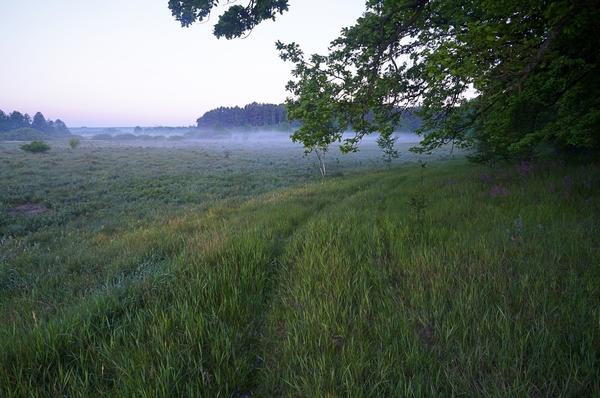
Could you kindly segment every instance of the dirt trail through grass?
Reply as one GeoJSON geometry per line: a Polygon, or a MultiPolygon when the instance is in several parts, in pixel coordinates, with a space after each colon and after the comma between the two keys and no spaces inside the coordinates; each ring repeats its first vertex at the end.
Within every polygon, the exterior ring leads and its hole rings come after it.
{"type": "Polygon", "coordinates": [[[62,391],[80,392],[107,391],[151,391],[158,394],[167,393],[185,394],[197,389],[204,392],[247,391],[255,384],[255,373],[260,364],[259,340],[281,266],[279,258],[292,234],[341,197],[351,195],[356,188],[353,183],[337,190],[334,196],[318,195],[312,190],[299,190],[287,198],[264,205],[260,202],[247,204],[240,209],[216,208],[203,217],[173,220],[160,229],[161,233],[136,231],[136,236],[146,236],[147,256],[170,259],[163,268],[141,280],[132,280],[127,284],[92,297],[45,326],[19,336],[19,348],[2,347],[9,360],[19,361],[23,367],[5,369],[8,376],[25,368],[39,375],[22,386],[24,392],[36,385],[50,395],[62,391]],[[182,364],[177,352],[186,352],[185,366],[175,372],[163,368],[171,360],[182,364]],[[87,347],[86,355],[78,356],[76,361],[68,361],[73,346],[87,347]],[[134,364],[143,362],[149,366],[140,369],[134,364]],[[39,348],[44,346],[56,347],[50,352],[39,348]],[[96,378],[97,366],[105,377],[96,378]],[[153,245],[152,240],[162,240],[159,247],[153,245]],[[156,374],[158,368],[167,373],[156,374]],[[57,334],[55,327],[63,331],[57,334]]]}

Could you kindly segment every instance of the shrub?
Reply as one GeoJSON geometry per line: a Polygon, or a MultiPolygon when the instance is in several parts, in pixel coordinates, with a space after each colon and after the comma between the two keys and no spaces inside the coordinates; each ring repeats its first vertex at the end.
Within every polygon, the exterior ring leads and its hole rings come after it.
{"type": "Polygon", "coordinates": [[[21,145],[20,148],[25,151],[35,153],[42,153],[46,152],[50,150],[50,146],[46,143],[43,141],[36,140],[28,144],[21,145]]]}
{"type": "Polygon", "coordinates": [[[71,138],[68,142],[71,149],[73,149],[77,148],[80,144],[80,140],[77,138],[71,138]]]}

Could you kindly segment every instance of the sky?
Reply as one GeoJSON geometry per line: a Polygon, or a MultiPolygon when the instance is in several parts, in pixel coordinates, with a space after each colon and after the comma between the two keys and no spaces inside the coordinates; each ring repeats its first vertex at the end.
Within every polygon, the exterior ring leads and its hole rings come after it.
{"type": "Polygon", "coordinates": [[[234,40],[217,39],[211,34],[217,15],[211,15],[211,21],[184,28],[173,18],[165,0],[0,0],[0,109],[7,113],[16,110],[32,115],[39,110],[49,119],[62,119],[69,127],[144,126],[185,126],[195,124],[195,120],[205,112],[219,106],[243,105],[253,102],[282,103],[286,98],[285,85],[290,78],[291,64],[280,61],[274,42],[298,42],[307,53],[325,52],[330,41],[337,37],[342,27],[349,26],[365,11],[364,0],[290,0],[290,11],[278,17],[276,21],[267,21],[256,27],[247,38],[234,40]]]}

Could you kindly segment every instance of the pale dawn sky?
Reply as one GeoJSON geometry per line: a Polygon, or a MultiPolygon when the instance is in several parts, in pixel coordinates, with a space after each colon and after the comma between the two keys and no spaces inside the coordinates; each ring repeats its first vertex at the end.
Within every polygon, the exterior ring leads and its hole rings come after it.
{"type": "Polygon", "coordinates": [[[290,0],[290,10],[275,21],[267,21],[257,27],[248,38],[229,41],[211,36],[216,14],[210,22],[183,29],[172,16],[165,0],[0,0],[0,109],[6,112],[18,110],[32,115],[39,110],[49,119],[61,118],[70,126],[116,126],[191,125],[205,111],[218,106],[243,105],[250,102],[282,102],[286,95],[284,87],[292,65],[279,60],[274,44],[277,39],[286,42],[296,41],[308,52],[324,52],[329,42],[337,37],[341,28],[352,24],[364,10],[364,0],[290,0]]]}

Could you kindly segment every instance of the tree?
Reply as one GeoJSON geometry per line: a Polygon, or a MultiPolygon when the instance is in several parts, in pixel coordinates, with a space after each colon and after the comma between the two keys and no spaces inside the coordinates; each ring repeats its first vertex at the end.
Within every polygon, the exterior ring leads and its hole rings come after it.
{"type": "Polygon", "coordinates": [[[395,144],[398,137],[386,136],[380,136],[377,140],[378,146],[382,149],[383,155],[383,161],[389,165],[394,159],[399,157],[398,150],[395,149],[395,144]]]}
{"type": "Polygon", "coordinates": [[[275,126],[288,124],[285,106],[282,104],[260,104],[255,102],[246,105],[242,108],[237,106],[233,107],[221,107],[207,111],[204,115],[197,119],[197,127],[217,127],[224,128],[247,127],[256,127],[275,126]]]}
{"type": "MultiPolygon", "coordinates": [[[[340,141],[339,130],[350,126],[356,133],[354,137],[343,141],[342,150],[353,151],[363,135],[378,132],[386,142],[405,109],[418,106],[424,121],[421,131],[425,138],[416,150],[424,152],[449,144],[477,149],[478,159],[504,158],[532,156],[541,143],[555,147],[598,150],[600,142],[597,126],[600,122],[600,72],[598,64],[600,53],[600,5],[598,0],[367,0],[365,13],[353,26],[343,29],[339,38],[332,42],[329,54],[306,56],[297,44],[276,44],[282,58],[295,64],[293,79],[287,86],[291,96],[287,102],[289,117],[301,120],[302,126],[294,136],[309,145],[316,138],[340,141]]],[[[269,0],[249,2],[243,13],[234,5],[224,13],[215,27],[217,37],[238,37],[263,20],[287,10],[287,2],[269,0]]],[[[206,18],[218,1],[170,1],[171,9],[184,26],[206,18]]]]}
{"type": "Polygon", "coordinates": [[[29,127],[31,123],[31,117],[27,114],[23,114],[17,111],[13,111],[8,117],[8,120],[6,124],[8,130],[10,130],[22,128],[29,127]]]}
{"type": "MultiPolygon", "coordinates": [[[[275,20],[277,14],[281,14],[288,10],[288,0],[249,0],[246,6],[237,4],[229,6],[227,10],[221,15],[214,27],[214,33],[217,38],[224,37],[228,39],[236,38],[241,36],[252,29],[261,22],[268,19],[275,20]]],[[[219,5],[219,0],[169,0],[169,6],[174,17],[185,27],[189,26],[195,22],[202,22],[208,18],[213,8],[219,5]]],[[[231,3],[226,0],[225,4],[231,3]]]]}
{"type": "Polygon", "coordinates": [[[56,134],[64,135],[68,135],[71,133],[70,132],[65,123],[61,120],[60,119],[56,119],[53,123],[53,129],[56,134]]]}
{"type": "Polygon", "coordinates": [[[31,127],[41,131],[48,131],[48,124],[45,118],[42,113],[38,112],[34,115],[31,127]]]}
{"type": "MultiPolygon", "coordinates": [[[[0,110],[0,132],[7,132],[13,130],[25,129],[23,132],[29,129],[34,129],[39,132],[61,136],[66,136],[71,134],[64,122],[59,119],[55,121],[45,119],[45,118],[41,112],[37,112],[32,119],[28,114],[14,111],[9,115],[0,110]]],[[[27,135],[31,135],[31,132],[27,132],[27,135]]]]}
{"type": "Polygon", "coordinates": [[[9,131],[11,126],[9,115],[8,115],[1,110],[0,111],[0,132],[2,132],[9,131]]]}

